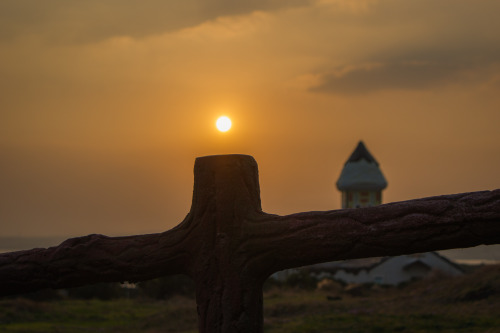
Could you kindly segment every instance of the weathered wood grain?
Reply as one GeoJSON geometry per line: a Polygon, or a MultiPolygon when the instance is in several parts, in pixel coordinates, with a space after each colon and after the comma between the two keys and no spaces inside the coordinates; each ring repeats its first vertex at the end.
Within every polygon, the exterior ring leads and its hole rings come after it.
{"type": "Polygon", "coordinates": [[[479,245],[500,243],[500,190],[468,193],[441,196],[388,204],[375,207],[321,212],[309,212],[280,216],[263,213],[261,207],[257,164],[251,156],[239,155],[223,155],[197,158],[194,171],[195,178],[192,207],[186,218],[175,228],[165,233],[114,238],[96,235],[70,239],[56,247],[0,254],[0,295],[16,294],[46,288],[64,288],[100,282],[125,281],[135,282],[171,274],[187,274],[195,280],[200,332],[262,332],[262,284],[269,275],[279,270],[327,261],[389,255],[396,255],[479,245]]]}

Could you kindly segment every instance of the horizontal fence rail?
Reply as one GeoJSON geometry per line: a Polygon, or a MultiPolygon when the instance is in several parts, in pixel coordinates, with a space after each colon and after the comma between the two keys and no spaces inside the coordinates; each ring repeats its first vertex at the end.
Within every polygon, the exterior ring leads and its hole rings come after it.
{"type": "Polygon", "coordinates": [[[279,270],[335,260],[406,254],[500,243],[500,190],[466,193],[433,197],[387,204],[374,207],[317,212],[306,212],[283,216],[264,213],[261,208],[257,163],[250,155],[220,155],[197,158],[194,170],[194,187],[191,211],[177,227],[163,233],[122,237],[110,237],[95,235],[69,239],[58,246],[45,249],[36,249],[0,254],[0,295],[11,295],[48,288],[66,288],[101,282],[137,282],[172,274],[187,274],[195,281],[200,332],[247,333],[260,333],[263,329],[262,284],[268,276],[279,270]]]}

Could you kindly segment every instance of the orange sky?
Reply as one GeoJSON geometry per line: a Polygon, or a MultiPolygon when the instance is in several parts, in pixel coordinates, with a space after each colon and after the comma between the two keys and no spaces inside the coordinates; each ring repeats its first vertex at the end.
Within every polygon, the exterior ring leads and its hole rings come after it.
{"type": "Polygon", "coordinates": [[[195,157],[212,154],[240,153],[253,155],[259,164],[263,209],[269,213],[286,214],[300,211],[339,209],[340,196],[334,185],[347,158],[361,138],[378,161],[390,185],[384,193],[385,202],[443,194],[500,188],[500,20],[500,2],[496,0],[377,0],[236,0],[149,0],[25,1],[5,0],[0,2],[0,236],[73,236],[95,233],[118,235],[166,231],[180,222],[190,208],[193,179],[192,172],[195,157]],[[227,133],[218,133],[213,123],[222,113],[232,118],[234,127],[227,133]]]}

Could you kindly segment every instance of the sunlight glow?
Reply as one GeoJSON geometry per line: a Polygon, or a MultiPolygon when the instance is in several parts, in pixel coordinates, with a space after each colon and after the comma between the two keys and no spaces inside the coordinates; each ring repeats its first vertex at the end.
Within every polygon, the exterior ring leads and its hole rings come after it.
{"type": "Polygon", "coordinates": [[[216,122],[216,126],[219,131],[224,132],[228,131],[231,128],[232,124],[231,120],[229,118],[225,116],[222,116],[218,118],[216,122]]]}

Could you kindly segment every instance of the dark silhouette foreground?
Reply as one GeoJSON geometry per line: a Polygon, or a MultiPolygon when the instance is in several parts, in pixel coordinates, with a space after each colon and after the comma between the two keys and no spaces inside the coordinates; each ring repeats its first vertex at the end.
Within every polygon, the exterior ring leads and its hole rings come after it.
{"type": "Polygon", "coordinates": [[[0,295],[8,295],[48,288],[63,288],[95,283],[124,281],[137,282],[171,274],[187,274],[195,281],[200,332],[248,333],[263,332],[262,284],[269,275],[279,270],[328,261],[378,256],[388,256],[500,243],[500,190],[467,193],[419,199],[367,208],[317,212],[309,212],[280,216],[264,213],[261,208],[257,164],[250,155],[221,155],[197,158],[194,170],[195,179],[192,206],[188,216],[176,227],[164,233],[124,237],[110,237],[94,235],[70,239],[56,247],[0,254],[0,295]]]}

